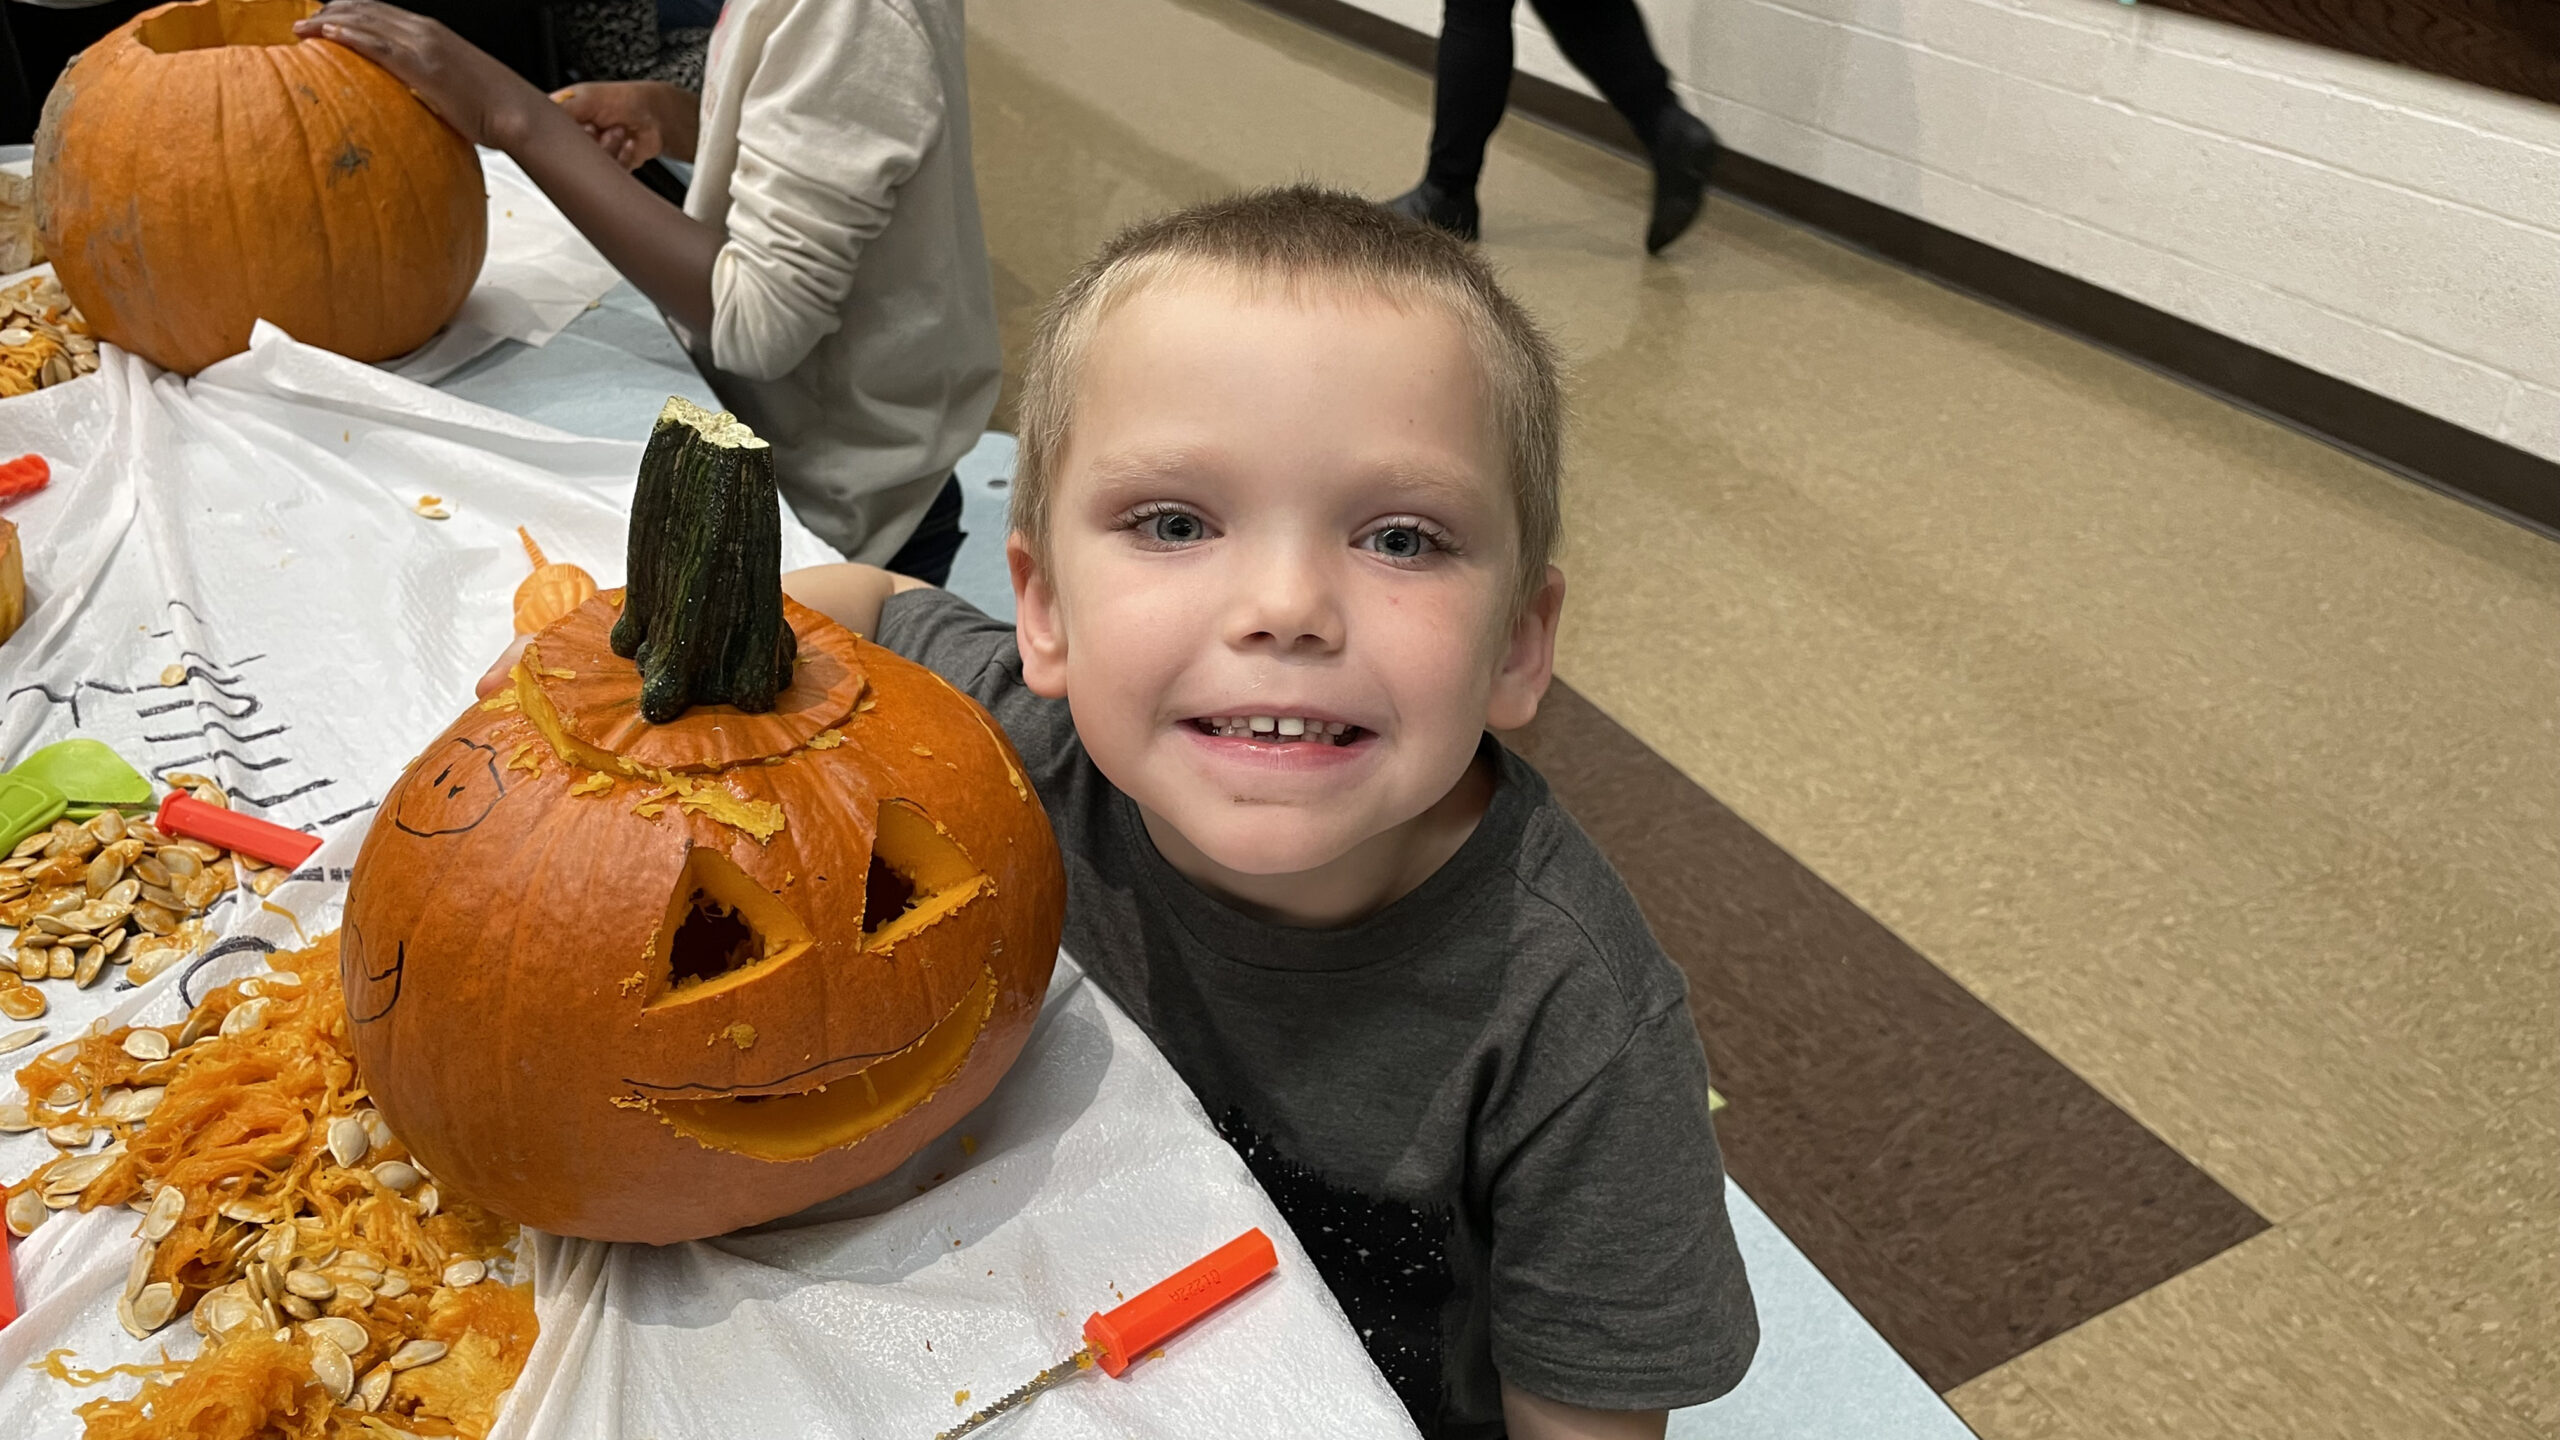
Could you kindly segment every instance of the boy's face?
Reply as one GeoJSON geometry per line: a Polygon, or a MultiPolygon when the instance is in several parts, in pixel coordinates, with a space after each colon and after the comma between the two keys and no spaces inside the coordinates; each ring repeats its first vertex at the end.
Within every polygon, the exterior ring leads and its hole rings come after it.
{"type": "Polygon", "coordinates": [[[1038,693],[1068,698],[1080,738],[1103,773],[1213,865],[1245,877],[1312,872],[1376,840],[1358,863],[1393,862],[1395,834],[1455,791],[1485,729],[1525,725],[1548,681],[1562,581],[1555,571],[1521,620],[1511,619],[1518,536],[1501,447],[1460,322],[1437,306],[1407,310],[1354,294],[1259,295],[1207,278],[1159,284],[1123,302],[1090,340],[1070,444],[1055,481],[1045,564],[1016,536],[1013,555],[1026,679],[1038,693]]]}

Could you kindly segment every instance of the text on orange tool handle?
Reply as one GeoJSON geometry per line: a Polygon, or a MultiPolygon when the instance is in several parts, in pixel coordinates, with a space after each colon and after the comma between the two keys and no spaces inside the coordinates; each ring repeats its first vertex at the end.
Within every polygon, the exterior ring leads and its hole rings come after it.
{"type": "Polygon", "coordinates": [[[295,867],[310,856],[322,843],[317,837],[207,803],[175,789],[165,797],[155,819],[156,827],[165,835],[203,840],[271,865],[295,867]]]}
{"type": "Polygon", "coordinates": [[[1276,1268],[1276,1252],[1270,1238],[1257,1227],[1110,1311],[1091,1315],[1083,1328],[1086,1339],[1100,1351],[1096,1361],[1107,1374],[1118,1378],[1134,1359],[1229,1300],[1276,1268]]]}

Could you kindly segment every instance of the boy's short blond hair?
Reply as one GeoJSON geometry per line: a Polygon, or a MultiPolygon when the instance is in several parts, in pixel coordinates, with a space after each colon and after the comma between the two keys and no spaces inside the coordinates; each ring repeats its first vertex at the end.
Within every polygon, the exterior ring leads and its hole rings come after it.
{"type": "Polygon", "coordinates": [[[1477,360],[1488,407],[1503,440],[1519,536],[1517,600],[1522,603],[1542,585],[1559,530],[1562,410],[1555,348],[1472,247],[1350,194],[1310,184],[1243,193],[1145,221],[1121,231],[1078,271],[1046,308],[1028,353],[1018,416],[1019,448],[1010,523],[1045,557],[1051,492],[1073,426],[1083,360],[1102,321],[1124,301],[1167,279],[1206,274],[1295,291],[1328,285],[1401,305],[1442,304],[1461,322],[1477,360]]]}

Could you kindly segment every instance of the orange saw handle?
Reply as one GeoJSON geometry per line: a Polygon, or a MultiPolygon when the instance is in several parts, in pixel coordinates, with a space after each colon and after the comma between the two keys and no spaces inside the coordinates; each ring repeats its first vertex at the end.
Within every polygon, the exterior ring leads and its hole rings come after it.
{"type": "Polygon", "coordinates": [[[1119,1377],[1133,1360],[1250,1287],[1276,1268],[1276,1252],[1271,1240],[1258,1226],[1109,1312],[1090,1315],[1084,1327],[1085,1338],[1098,1352],[1096,1362],[1109,1376],[1119,1377]]]}

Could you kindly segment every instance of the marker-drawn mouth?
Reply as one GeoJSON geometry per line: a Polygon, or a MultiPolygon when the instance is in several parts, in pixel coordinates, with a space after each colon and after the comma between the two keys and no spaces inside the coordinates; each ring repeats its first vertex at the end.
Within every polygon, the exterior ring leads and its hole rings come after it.
{"type": "Polygon", "coordinates": [[[723,1087],[627,1080],[640,1094],[638,1102],[702,1145],[768,1160],[803,1159],[857,1142],[918,1108],[961,1070],[991,1015],[997,983],[992,970],[983,968],[979,980],[942,1017],[909,1043],[892,1051],[837,1056],[769,1081],[723,1087]]]}

